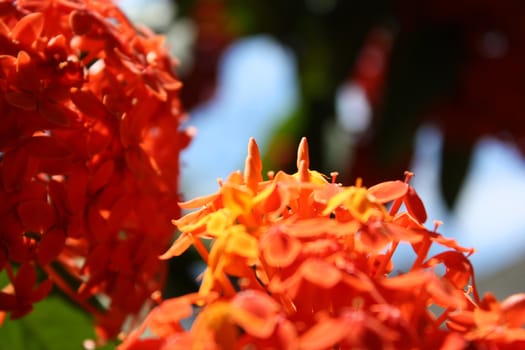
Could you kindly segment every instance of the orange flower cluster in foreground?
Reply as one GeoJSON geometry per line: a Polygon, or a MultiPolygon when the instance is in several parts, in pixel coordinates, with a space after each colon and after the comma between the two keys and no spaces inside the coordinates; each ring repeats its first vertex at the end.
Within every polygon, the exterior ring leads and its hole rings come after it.
{"type": "Polygon", "coordinates": [[[53,282],[76,301],[97,316],[99,334],[102,338],[117,334],[126,315],[138,313],[152,293],[163,287],[165,265],[157,258],[168,246],[173,233],[171,218],[178,213],[178,154],[189,142],[189,134],[178,129],[183,117],[179,98],[180,82],[172,71],[174,65],[163,45],[163,39],[144,28],[136,29],[111,1],[49,0],[0,1],[0,270],[8,275],[10,282],[0,293],[0,320],[9,312],[13,320],[31,311],[33,303],[45,297],[53,282]],[[41,266],[49,278],[39,283],[35,265],[41,266]]]}
{"type": "Polygon", "coordinates": [[[257,144],[251,139],[244,172],[233,172],[216,194],[182,203],[183,209],[199,208],[174,222],[181,232],[174,244],[161,258],[165,259],[182,254],[191,246],[195,247],[207,265],[199,292],[163,301],[120,346],[120,350],[155,349],[385,349],[516,349],[525,347],[525,294],[514,295],[500,303],[490,293],[480,300],[475,285],[473,268],[467,257],[474,252],[437,233],[424,227],[426,212],[422,202],[408,180],[384,182],[367,189],[359,185],[344,187],[335,183],[336,173],[329,182],[324,175],[309,169],[308,146],[304,138],[299,147],[296,173],[292,175],[283,172],[269,173],[269,180],[264,181],[261,175],[262,167],[257,144]],[[400,243],[411,246],[415,257],[411,267],[404,271],[394,270],[392,257],[400,243]],[[189,330],[184,328],[181,321],[190,317],[195,317],[189,330]],[[430,248],[442,248],[436,255],[430,256],[430,248]],[[202,240],[211,240],[210,250],[202,240]],[[151,332],[149,337],[143,333],[147,328],[151,332]]]}

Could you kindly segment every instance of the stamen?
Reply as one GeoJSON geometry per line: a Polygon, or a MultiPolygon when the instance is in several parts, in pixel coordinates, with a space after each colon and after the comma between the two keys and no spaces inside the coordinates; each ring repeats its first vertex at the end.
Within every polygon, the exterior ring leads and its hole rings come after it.
{"type": "Polygon", "coordinates": [[[410,179],[414,176],[414,173],[409,171],[405,171],[404,173],[405,177],[404,181],[405,183],[409,183],[410,179]]]}
{"type": "Polygon", "coordinates": [[[163,300],[162,296],[162,292],[159,290],[155,290],[157,291],[152,292],[150,296],[151,300],[152,300],[158,305],[160,305],[161,304],[163,300]]]}
{"type": "Polygon", "coordinates": [[[436,233],[437,233],[437,232],[439,228],[439,227],[443,225],[443,221],[439,220],[434,220],[434,225],[433,232],[436,233]]]}
{"type": "Polygon", "coordinates": [[[336,183],[337,176],[340,174],[336,171],[335,171],[330,173],[331,179],[331,183],[334,184],[336,183]]]}

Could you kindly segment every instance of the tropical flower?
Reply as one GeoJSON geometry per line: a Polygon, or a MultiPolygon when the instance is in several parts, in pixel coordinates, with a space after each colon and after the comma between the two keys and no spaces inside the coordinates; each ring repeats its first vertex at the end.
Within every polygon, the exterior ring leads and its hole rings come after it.
{"type": "Polygon", "coordinates": [[[336,172],[329,178],[309,168],[308,146],[305,138],[299,145],[296,174],[270,172],[267,180],[263,180],[261,173],[262,166],[257,146],[253,138],[249,144],[244,173],[237,171],[220,183],[220,190],[214,194],[182,203],[181,207],[198,209],[174,221],[180,232],[172,247],[160,257],[165,259],[180,255],[192,245],[198,250],[207,266],[198,292],[165,301],[152,311],[143,324],[127,337],[119,349],[335,349],[466,349],[469,345],[475,348],[509,348],[524,345],[525,330],[521,327],[525,320],[523,295],[516,295],[500,303],[489,295],[480,300],[475,283],[473,268],[468,258],[474,251],[438,234],[439,222],[430,230],[424,227],[427,217],[423,202],[409,182],[412,174],[407,173],[404,181],[388,181],[365,189],[359,179],[355,185],[346,187],[336,183],[336,172]],[[394,268],[392,258],[401,243],[411,246],[415,256],[412,266],[403,270],[394,268]],[[180,322],[194,317],[193,325],[187,330],[180,322]],[[143,335],[148,328],[154,337],[143,335]],[[438,252],[429,256],[432,247],[438,252]]]}
{"type": "Polygon", "coordinates": [[[178,195],[179,152],[190,142],[190,132],[178,130],[184,115],[179,98],[180,82],[173,72],[174,63],[163,46],[163,39],[144,28],[135,28],[111,1],[32,0],[28,1],[4,1],[0,3],[0,270],[7,270],[11,283],[0,295],[0,310],[11,312],[12,319],[30,311],[33,302],[43,298],[49,290],[47,279],[36,290],[32,290],[37,281],[34,269],[38,264],[56,285],[97,317],[99,334],[103,338],[115,335],[126,317],[139,311],[152,293],[162,288],[165,277],[165,266],[156,257],[166,249],[173,234],[170,218],[179,214],[178,195]],[[102,295],[109,301],[101,307],[102,295]]]}

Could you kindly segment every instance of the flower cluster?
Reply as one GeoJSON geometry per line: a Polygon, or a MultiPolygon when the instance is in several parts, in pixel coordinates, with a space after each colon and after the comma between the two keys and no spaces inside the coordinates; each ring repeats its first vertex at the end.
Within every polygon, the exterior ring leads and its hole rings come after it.
{"type": "Polygon", "coordinates": [[[11,283],[0,292],[0,317],[9,312],[14,319],[31,311],[33,303],[45,297],[53,282],[76,301],[96,315],[101,338],[116,335],[126,315],[137,313],[152,293],[161,289],[165,278],[164,264],[156,258],[168,247],[174,231],[170,219],[179,213],[177,180],[179,171],[178,154],[190,141],[190,133],[178,130],[184,115],[179,100],[180,82],[173,72],[174,63],[163,46],[163,39],[144,28],[135,28],[111,1],[46,0],[0,1],[0,270],[7,273],[11,283]],[[40,265],[49,278],[39,284],[35,266],[40,265]]]}
{"type": "Polygon", "coordinates": [[[475,285],[473,268],[467,257],[474,252],[437,233],[438,224],[433,230],[425,229],[426,212],[422,201],[408,181],[412,175],[408,173],[405,181],[389,181],[365,189],[358,180],[355,186],[344,187],[336,183],[336,172],[330,181],[320,173],[309,169],[308,146],[304,138],[299,147],[296,174],[269,173],[269,180],[262,180],[262,167],[257,144],[251,139],[244,172],[233,172],[221,185],[217,193],[183,203],[183,209],[200,208],[174,221],[181,233],[170,249],[160,257],[165,259],[180,255],[193,245],[207,264],[199,292],[164,301],[152,311],[141,326],[128,336],[119,349],[302,349],[306,350],[327,349],[513,349],[525,347],[525,294],[514,295],[500,303],[489,293],[481,300],[475,285]],[[412,247],[415,258],[406,271],[394,270],[392,258],[400,243],[412,247]],[[181,321],[195,316],[191,328],[185,329],[181,321]],[[155,336],[147,338],[143,333],[147,328],[155,336]],[[206,240],[211,240],[209,249],[206,240]]]}

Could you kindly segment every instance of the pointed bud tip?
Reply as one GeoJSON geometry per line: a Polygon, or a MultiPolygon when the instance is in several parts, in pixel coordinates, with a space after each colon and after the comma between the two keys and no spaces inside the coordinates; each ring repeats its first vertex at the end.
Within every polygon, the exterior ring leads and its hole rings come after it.
{"type": "Polygon", "coordinates": [[[262,160],[261,160],[259,148],[254,138],[250,136],[248,147],[248,154],[245,161],[244,176],[245,183],[255,192],[257,191],[258,184],[262,179],[261,170],[262,172],[262,160]]]}
{"type": "Polygon", "coordinates": [[[302,137],[298,148],[297,159],[297,169],[299,170],[301,162],[304,161],[305,163],[306,168],[309,169],[310,165],[309,160],[309,151],[307,139],[306,137],[302,137]]]}
{"type": "Polygon", "coordinates": [[[248,157],[252,157],[254,164],[261,168],[262,168],[262,162],[261,160],[259,147],[255,139],[256,138],[250,137],[248,145],[248,157]]]}

